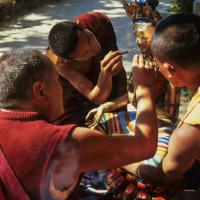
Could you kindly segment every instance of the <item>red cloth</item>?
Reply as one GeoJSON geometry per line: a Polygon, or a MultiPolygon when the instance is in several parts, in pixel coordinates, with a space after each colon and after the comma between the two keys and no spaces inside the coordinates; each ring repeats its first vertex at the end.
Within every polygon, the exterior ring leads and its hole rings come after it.
{"type": "Polygon", "coordinates": [[[6,199],[23,200],[30,200],[29,196],[27,194],[23,188],[19,181],[15,175],[6,158],[1,148],[0,149],[0,177],[2,181],[1,180],[0,198],[1,200],[6,199]],[[5,188],[3,192],[3,187],[5,188]]]}
{"type": "MultiPolygon", "coordinates": [[[[95,86],[97,82],[100,70],[100,64],[99,60],[103,59],[106,54],[111,50],[117,50],[116,38],[113,27],[109,19],[104,15],[100,13],[96,12],[94,13],[86,13],[82,14],[74,19],[74,21],[79,23],[82,27],[86,28],[92,32],[93,32],[97,39],[100,43],[102,48],[100,54],[93,58],[91,67],[90,71],[86,76],[95,86]]],[[[93,108],[97,106],[76,90],[66,79],[62,79],[62,83],[64,91],[64,99],[65,115],[58,119],[58,123],[62,124],[71,123],[76,123],[80,125],[85,125],[85,117],[88,112],[93,108]],[[70,92],[70,96],[68,95],[70,92]]],[[[111,93],[108,100],[114,99],[121,96],[127,92],[127,86],[126,73],[123,68],[117,75],[113,76],[112,87],[111,93]]]]}
{"type": "Polygon", "coordinates": [[[64,142],[67,138],[69,134],[75,126],[73,125],[58,126],[48,122],[48,120],[34,112],[0,112],[0,144],[5,155],[18,180],[19,180],[23,187],[30,197],[32,199],[41,199],[40,196],[48,195],[48,186],[49,176],[48,171],[51,165],[51,162],[55,155],[58,145],[64,142]]]}
{"type": "Polygon", "coordinates": [[[93,32],[97,39],[100,43],[102,48],[102,52],[105,54],[111,50],[117,50],[116,37],[112,24],[108,17],[100,13],[96,12],[92,13],[85,13],[75,17],[74,21],[79,24],[83,27],[90,30],[92,32],[93,32]]]}

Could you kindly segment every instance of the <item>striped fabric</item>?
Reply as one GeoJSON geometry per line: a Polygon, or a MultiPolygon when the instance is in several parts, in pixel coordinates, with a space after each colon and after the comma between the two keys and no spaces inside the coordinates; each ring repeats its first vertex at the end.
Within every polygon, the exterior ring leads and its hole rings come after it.
{"type": "MultiPolygon", "coordinates": [[[[135,124],[136,112],[121,112],[117,113],[104,113],[99,125],[98,129],[105,133],[110,135],[117,134],[125,134],[134,135],[135,131],[135,124]]],[[[169,141],[171,136],[171,134],[175,127],[173,125],[166,117],[162,116],[158,116],[158,144],[156,154],[151,158],[142,162],[145,164],[148,164],[153,166],[157,166],[161,161],[163,157],[167,154],[169,141]]]]}

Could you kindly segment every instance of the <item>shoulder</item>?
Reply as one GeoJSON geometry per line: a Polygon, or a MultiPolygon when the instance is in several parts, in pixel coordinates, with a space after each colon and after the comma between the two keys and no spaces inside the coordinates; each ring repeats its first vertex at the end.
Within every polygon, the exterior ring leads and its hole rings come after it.
{"type": "Polygon", "coordinates": [[[191,154],[192,157],[196,157],[196,158],[200,156],[200,125],[192,125],[185,123],[184,122],[181,126],[175,129],[172,135],[172,137],[170,141],[171,147],[172,148],[178,153],[179,151],[186,154],[188,153],[191,154]]]}
{"type": "Polygon", "coordinates": [[[186,171],[191,167],[195,160],[198,160],[200,157],[200,126],[194,126],[187,124],[182,124],[180,127],[176,128],[171,137],[167,154],[163,161],[163,171],[170,176],[175,177],[176,177],[180,175],[186,171]]]}
{"type": "Polygon", "coordinates": [[[184,123],[190,124],[192,125],[196,125],[200,124],[200,120],[199,116],[200,110],[200,87],[198,90],[191,100],[188,106],[186,114],[184,115],[180,122],[178,126],[180,126],[184,123]]]}
{"type": "Polygon", "coordinates": [[[200,102],[197,104],[196,104],[189,114],[183,121],[185,123],[192,124],[190,125],[195,125],[199,124],[200,126],[200,116],[199,118],[200,112],[200,102]]]}

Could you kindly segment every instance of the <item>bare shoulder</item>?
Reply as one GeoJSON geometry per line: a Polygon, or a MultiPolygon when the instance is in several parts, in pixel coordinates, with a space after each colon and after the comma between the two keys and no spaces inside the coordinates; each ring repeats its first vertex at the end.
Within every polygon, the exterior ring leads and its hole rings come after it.
{"type": "Polygon", "coordinates": [[[171,137],[167,154],[163,161],[163,169],[164,173],[171,177],[176,177],[180,175],[186,171],[191,167],[195,160],[199,159],[200,157],[200,126],[195,126],[184,123],[184,124],[177,128],[176,128],[171,137]]]}
{"type": "Polygon", "coordinates": [[[173,133],[173,137],[178,138],[180,140],[195,139],[197,139],[197,141],[195,142],[199,143],[198,138],[199,140],[200,138],[200,125],[192,125],[185,123],[183,125],[175,129],[175,131],[173,133]]]}
{"type": "Polygon", "coordinates": [[[197,156],[197,158],[199,154],[200,156],[200,125],[191,125],[184,123],[183,125],[175,129],[172,136],[170,144],[171,143],[172,143],[174,147],[174,148],[192,152],[192,154],[197,156]]]}

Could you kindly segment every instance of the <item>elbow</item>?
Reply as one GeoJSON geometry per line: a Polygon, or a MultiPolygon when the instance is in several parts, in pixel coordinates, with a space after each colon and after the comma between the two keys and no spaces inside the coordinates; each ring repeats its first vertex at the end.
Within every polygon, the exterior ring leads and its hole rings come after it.
{"type": "Polygon", "coordinates": [[[149,158],[153,157],[155,154],[157,149],[157,145],[155,145],[151,147],[149,153],[148,151],[149,154],[149,158]]]}
{"type": "Polygon", "coordinates": [[[146,142],[146,143],[145,147],[146,145],[146,151],[147,149],[146,154],[148,155],[145,155],[149,158],[153,157],[155,155],[157,148],[157,137],[153,137],[153,138],[150,139],[149,137],[146,142]]]}
{"type": "Polygon", "coordinates": [[[158,142],[158,128],[157,128],[151,132],[153,133],[149,139],[148,137],[148,144],[150,147],[149,146],[150,151],[149,154],[150,152],[152,158],[155,154],[157,150],[158,142]]]}
{"type": "Polygon", "coordinates": [[[153,157],[155,155],[157,148],[157,146],[155,145],[151,145],[150,147],[149,145],[148,151],[145,153],[147,154],[146,157],[149,158],[153,157]]]}
{"type": "Polygon", "coordinates": [[[163,170],[161,175],[160,173],[161,178],[162,176],[162,184],[167,186],[168,185],[174,180],[179,177],[181,177],[181,174],[179,170],[175,170],[169,169],[171,170],[163,170]]]}
{"type": "Polygon", "coordinates": [[[172,180],[180,176],[181,174],[179,169],[177,169],[173,168],[175,169],[165,169],[164,172],[165,176],[167,177],[171,180],[172,180]]]}

